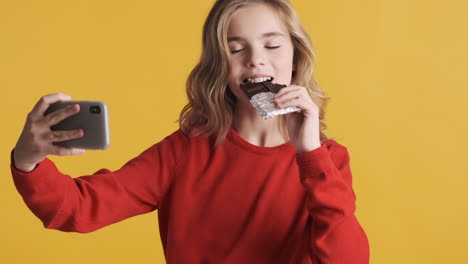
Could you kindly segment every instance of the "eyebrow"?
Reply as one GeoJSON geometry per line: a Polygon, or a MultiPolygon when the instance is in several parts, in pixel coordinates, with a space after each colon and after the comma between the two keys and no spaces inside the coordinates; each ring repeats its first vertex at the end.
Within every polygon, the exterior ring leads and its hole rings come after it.
{"type": "MultiPolygon", "coordinates": [[[[262,35],[261,37],[262,39],[267,38],[273,36],[279,36],[284,37],[284,35],[282,33],[278,32],[268,32],[263,34],[262,35]]],[[[233,37],[228,37],[228,42],[236,41],[240,41],[244,39],[238,36],[231,36],[233,37]]]]}

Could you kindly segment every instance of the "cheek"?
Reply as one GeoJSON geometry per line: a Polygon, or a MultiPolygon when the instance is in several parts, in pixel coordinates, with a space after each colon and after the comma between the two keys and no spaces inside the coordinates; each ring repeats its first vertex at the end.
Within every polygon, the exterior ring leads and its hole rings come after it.
{"type": "Polygon", "coordinates": [[[229,74],[229,84],[234,86],[238,86],[243,81],[239,79],[241,79],[242,69],[238,63],[234,62],[232,63],[230,63],[229,74]]]}
{"type": "Polygon", "coordinates": [[[239,78],[235,71],[235,68],[232,68],[231,66],[230,70],[228,83],[228,87],[227,88],[237,97],[239,97],[239,92],[240,94],[241,90],[239,86],[240,85],[238,81],[239,78]]]}
{"type": "Polygon", "coordinates": [[[286,51],[283,57],[282,58],[282,64],[285,70],[286,69],[291,69],[292,71],[293,61],[293,51],[291,48],[290,50],[286,51]]]}
{"type": "Polygon", "coordinates": [[[245,103],[250,103],[248,98],[245,94],[240,87],[240,83],[239,82],[237,77],[237,79],[233,76],[231,76],[229,81],[227,89],[229,89],[234,96],[239,100],[245,103]]]}
{"type": "Polygon", "coordinates": [[[233,59],[229,62],[230,76],[230,77],[234,77],[239,74],[240,64],[238,61],[239,60],[233,60],[233,59]]]}
{"type": "Polygon", "coordinates": [[[293,58],[292,60],[293,54],[289,51],[284,51],[286,52],[280,55],[282,56],[277,56],[275,62],[276,67],[278,72],[279,72],[282,77],[283,81],[290,81],[291,75],[292,77],[293,65],[293,58]]]}

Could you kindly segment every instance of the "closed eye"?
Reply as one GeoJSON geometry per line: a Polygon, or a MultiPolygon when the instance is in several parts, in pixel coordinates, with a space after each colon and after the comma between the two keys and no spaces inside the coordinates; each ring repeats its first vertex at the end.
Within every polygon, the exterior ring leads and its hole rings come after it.
{"type": "MultiPolygon", "coordinates": [[[[270,49],[276,49],[282,46],[265,46],[265,48],[270,49]]],[[[244,50],[245,49],[240,49],[236,50],[231,50],[231,54],[234,54],[244,50]]]]}
{"type": "Polygon", "coordinates": [[[237,50],[231,50],[231,54],[234,54],[239,52],[245,49],[239,49],[237,50]]]}

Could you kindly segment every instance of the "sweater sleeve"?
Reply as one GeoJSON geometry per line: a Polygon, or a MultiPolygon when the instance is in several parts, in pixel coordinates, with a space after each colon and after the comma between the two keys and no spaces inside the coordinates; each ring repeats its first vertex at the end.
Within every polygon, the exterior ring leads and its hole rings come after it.
{"type": "Polygon", "coordinates": [[[349,155],[347,149],[333,140],[329,140],[320,147],[312,151],[296,155],[302,184],[307,192],[307,208],[311,216],[311,226],[305,229],[310,231],[310,254],[314,264],[333,264],[337,263],[360,264],[369,263],[369,248],[368,239],[363,229],[354,214],[356,209],[356,197],[352,187],[352,178],[349,155]]]}
{"type": "Polygon", "coordinates": [[[15,186],[29,208],[43,223],[44,227],[69,232],[87,233],[136,215],[153,211],[157,209],[172,181],[176,167],[174,150],[168,136],[162,141],[152,146],[128,162],[119,169],[113,172],[107,169],[101,169],[93,174],[74,178],[59,171],[51,160],[45,158],[32,172],[24,173],[15,168],[12,156],[10,165],[15,186]]]}

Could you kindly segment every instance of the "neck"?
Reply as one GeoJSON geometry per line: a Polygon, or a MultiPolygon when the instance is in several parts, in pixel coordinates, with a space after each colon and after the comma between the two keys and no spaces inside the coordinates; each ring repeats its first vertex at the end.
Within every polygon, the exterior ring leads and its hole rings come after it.
{"type": "Polygon", "coordinates": [[[250,103],[246,105],[241,102],[238,102],[235,109],[233,116],[232,128],[244,139],[253,145],[265,147],[273,147],[281,145],[287,142],[289,139],[284,138],[279,129],[279,120],[278,116],[265,120],[259,115],[254,107],[250,103]]]}

